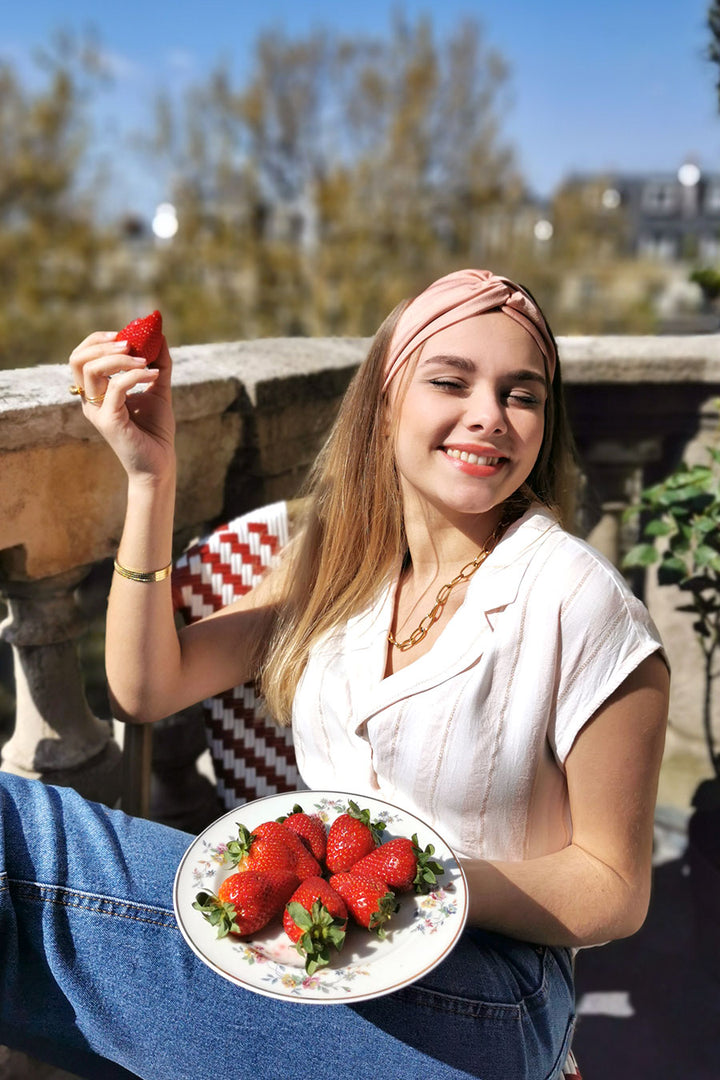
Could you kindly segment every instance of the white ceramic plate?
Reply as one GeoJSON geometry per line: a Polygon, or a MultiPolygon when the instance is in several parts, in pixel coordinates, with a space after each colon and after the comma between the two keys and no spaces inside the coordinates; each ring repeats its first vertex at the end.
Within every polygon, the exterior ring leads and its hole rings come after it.
{"type": "Polygon", "coordinates": [[[467,917],[467,887],[464,873],[447,843],[421,820],[395,806],[376,799],[339,792],[303,791],[265,797],[229,811],[196,837],[184,855],[176,875],[174,890],[175,913],[181,932],[197,956],[219,974],[242,987],[267,996],[290,1001],[321,1003],[356,1002],[390,993],[417,980],[445,958],[459,938],[467,917]],[[304,960],[288,940],[279,921],[251,938],[239,939],[231,935],[218,940],[215,930],[192,905],[199,890],[217,892],[222,880],[235,870],[224,855],[228,841],[236,838],[238,822],[251,830],[262,822],[291,813],[294,803],[300,803],[306,812],[319,814],[327,825],[347,809],[349,799],[371,812],[371,817],[386,822],[383,839],[417,834],[421,849],[432,843],[435,849],[433,858],[444,866],[437,890],[427,895],[401,894],[400,908],[387,925],[387,937],[382,940],[361,927],[349,926],[344,948],[330,964],[309,977],[304,970],[304,960]]]}

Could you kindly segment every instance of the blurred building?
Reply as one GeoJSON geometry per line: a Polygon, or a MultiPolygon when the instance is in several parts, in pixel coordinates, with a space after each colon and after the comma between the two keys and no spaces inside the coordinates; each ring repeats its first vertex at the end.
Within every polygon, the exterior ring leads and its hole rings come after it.
{"type": "Polygon", "coordinates": [[[695,162],[687,161],[675,172],[658,172],[642,174],[616,173],[571,176],[562,186],[565,190],[573,189],[581,195],[588,211],[605,220],[622,217],[622,227],[616,234],[622,241],[620,254],[666,261],[681,261],[704,266],[720,263],[720,173],[704,173],[695,162]]]}

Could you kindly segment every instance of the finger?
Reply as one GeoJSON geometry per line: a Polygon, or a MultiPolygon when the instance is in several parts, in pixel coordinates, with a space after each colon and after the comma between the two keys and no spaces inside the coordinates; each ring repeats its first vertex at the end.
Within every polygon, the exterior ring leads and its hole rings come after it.
{"type": "Polygon", "coordinates": [[[124,370],[106,381],[104,388],[98,395],[85,394],[83,401],[85,414],[94,422],[102,418],[108,418],[117,413],[124,413],[128,395],[135,389],[145,385],[152,385],[157,379],[159,374],[157,370],[143,368],[139,370],[124,370]],[[100,410],[99,416],[96,410],[100,410]]]}
{"type": "Polygon", "coordinates": [[[152,367],[159,369],[161,376],[156,385],[164,389],[169,387],[171,381],[172,367],[172,360],[167,343],[166,339],[163,335],[161,348],[157,358],[152,367]]]}
{"type": "MultiPolygon", "coordinates": [[[[70,370],[75,383],[79,386],[84,388],[85,384],[87,365],[106,358],[123,357],[127,355],[127,342],[110,342],[106,340],[89,346],[78,346],[69,359],[70,370]]],[[[87,375],[92,376],[92,367],[87,375]]]]}
{"type": "Polygon", "coordinates": [[[90,334],[73,349],[69,359],[72,360],[78,354],[90,347],[97,346],[102,346],[115,341],[117,335],[117,331],[97,331],[90,334]]]}
{"type": "Polygon", "coordinates": [[[131,357],[125,354],[100,357],[94,360],[90,360],[77,369],[76,381],[78,385],[82,386],[86,395],[95,396],[106,392],[108,380],[121,372],[145,369],[146,361],[142,358],[131,357]]]}

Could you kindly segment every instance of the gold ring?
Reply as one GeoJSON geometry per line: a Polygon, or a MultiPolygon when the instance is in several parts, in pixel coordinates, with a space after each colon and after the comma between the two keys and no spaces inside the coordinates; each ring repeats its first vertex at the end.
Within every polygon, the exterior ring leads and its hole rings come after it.
{"type": "Polygon", "coordinates": [[[95,397],[90,397],[83,394],[83,400],[87,403],[99,407],[101,406],[107,394],[103,393],[102,395],[95,397]]]}
{"type": "Polygon", "coordinates": [[[79,396],[83,399],[85,395],[85,392],[83,388],[76,385],[72,385],[69,389],[70,394],[79,396]]]}

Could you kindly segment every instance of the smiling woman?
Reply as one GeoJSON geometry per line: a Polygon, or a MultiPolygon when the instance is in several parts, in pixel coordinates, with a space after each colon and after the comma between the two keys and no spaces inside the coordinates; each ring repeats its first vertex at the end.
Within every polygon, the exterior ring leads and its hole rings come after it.
{"type": "Polygon", "coordinates": [[[111,445],[128,473],[128,508],[108,610],[106,661],[116,715],[148,722],[253,678],[259,679],[272,715],[291,723],[299,771],[310,789],[391,803],[438,833],[464,865],[469,926],[439,965],[384,999],[301,1010],[226,983],[189,951],[176,929],[171,898],[174,873],[190,837],[83,802],[77,795],[0,774],[0,950],[0,1038],[93,1077],[143,1076],[158,1080],[192,1080],[207,1071],[243,1077],[304,1076],[310,1044],[314,1070],[345,1080],[432,1075],[435,1080],[551,1080],[560,1076],[574,1030],[572,949],[633,933],[645,919],[649,890],[654,802],[669,690],[662,647],[648,614],[612,566],[560,525],[572,472],[555,339],[528,291],[487,271],[467,270],[444,277],[386,319],[345,400],[309,483],[306,518],[276,570],[230,607],[176,631],[169,575],[175,471],[170,355],[164,341],[155,369],[117,347],[112,334],[92,333],[71,355],[72,381],[101,402],[81,401],[85,416],[111,445]],[[119,984],[134,990],[120,1017],[114,1009],[119,984]]]}

